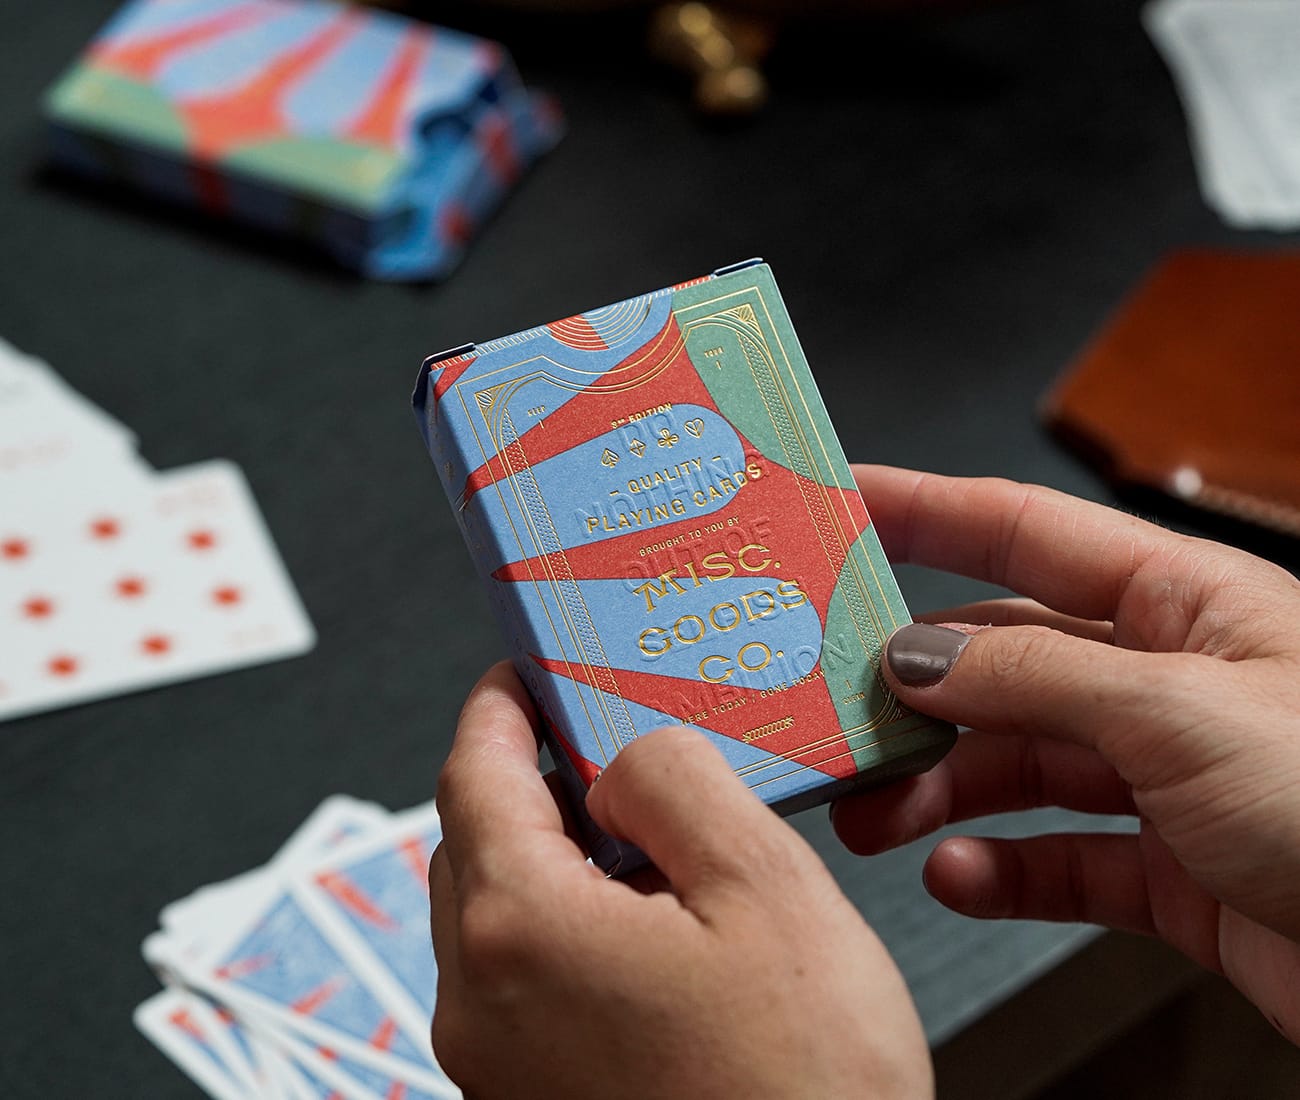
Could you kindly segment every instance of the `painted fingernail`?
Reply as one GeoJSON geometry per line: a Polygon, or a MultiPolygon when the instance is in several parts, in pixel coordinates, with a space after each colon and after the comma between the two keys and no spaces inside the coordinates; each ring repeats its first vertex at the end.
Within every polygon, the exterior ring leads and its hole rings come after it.
{"type": "Polygon", "coordinates": [[[901,683],[910,686],[927,686],[938,682],[950,671],[962,650],[970,642],[970,635],[944,627],[927,624],[912,624],[903,627],[893,633],[887,641],[885,655],[890,669],[901,683]]]}

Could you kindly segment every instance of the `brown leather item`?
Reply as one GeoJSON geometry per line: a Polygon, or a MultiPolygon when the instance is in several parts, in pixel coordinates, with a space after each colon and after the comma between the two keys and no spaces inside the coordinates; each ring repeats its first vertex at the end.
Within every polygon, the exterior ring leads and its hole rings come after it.
{"type": "Polygon", "coordinates": [[[1300,254],[1189,251],[1172,254],[1135,290],[1047,396],[1041,410],[1049,425],[1115,479],[1155,487],[1200,506],[1300,536],[1300,254]]]}

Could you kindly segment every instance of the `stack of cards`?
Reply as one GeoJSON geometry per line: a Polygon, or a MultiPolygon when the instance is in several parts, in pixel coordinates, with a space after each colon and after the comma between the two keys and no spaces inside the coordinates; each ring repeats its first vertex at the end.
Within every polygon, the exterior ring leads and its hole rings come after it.
{"type": "Polygon", "coordinates": [[[559,140],[560,114],[552,100],[526,90],[505,48],[493,42],[360,5],[319,0],[131,0],[120,9],[47,97],[52,156],[62,167],[95,181],[116,181],[162,198],[312,242],[343,264],[376,279],[441,278],[457,264],[469,241],[531,163],[559,140]]]}
{"type": "Polygon", "coordinates": [[[1194,154],[1205,200],[1229,223],[1237,227],[1288,230],[1300,227],[1300,5],[1293,0],[1156,0],[1144,10],[1145,26],[1174,73],[1188,116],[1194,154]]]}
{"type": "Polygon", "coordinates": [[[393,815],[376,806],[337,795],[323,803],[265,867],[200,891],[167,907],[160,916],[161,930],[145,941],[144,954],[167,987],[136,1010],[137,1027],[211,1095],[219,1100],[259,1096],[298,1100],[420,1100],[461,1095],[436,1064],[429,1039],[437,976],[429,932],[427,864],[441,833],[432,803],[393,815]]]}
{"type": "Polygon", "coordinates": [[[68,387],[48,366],[0,343],[0,720],[43,710],[300,653],[313,646],[314,633],[237,466],[217,460],[158,474],[139,458],[133,433],[68,387]]]}

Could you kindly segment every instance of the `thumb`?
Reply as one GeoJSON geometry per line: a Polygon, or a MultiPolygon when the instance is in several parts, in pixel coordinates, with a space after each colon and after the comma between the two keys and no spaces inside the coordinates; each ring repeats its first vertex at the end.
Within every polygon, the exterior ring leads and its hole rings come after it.
{"type": "Polygon", "coordinates": [[[667,878],[684,903],[690,893],[705,893],[719,887],[764,883],[770,890],[772,874],[791,863],[790,854],[804,842],[749,790],[720,753],[703,735],[682,727],[671,727],[642,736],[621,750],[587,794],[586,809],[600,827],[639,846],[667,878]]]}
{"type": "Polygon", "coordinates": [[[909,624],[894,632],[887,641],[881,670],[902,703],[928,715],[989,732],[1053,737],[1092,747],[1123,773],[1139,745],[1134,735],[1172,726],[1182,708],[1177,701],[1186,655],[1141,653],[1039,626],[980,627],[909,624]]]}

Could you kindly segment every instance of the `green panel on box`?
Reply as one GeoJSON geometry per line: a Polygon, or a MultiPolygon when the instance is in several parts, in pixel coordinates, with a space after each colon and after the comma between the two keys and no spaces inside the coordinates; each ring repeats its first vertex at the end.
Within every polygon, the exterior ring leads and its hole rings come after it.
{"type": "Polygon", "coordinates": [[[764,265],[750,270],[745,285],[720,298],[717,287],[705,282],[676,291],[672,305],[683,329],[692,361],[700,365],[700,376],[722,412],[771,461],[778,461],[794,472],[824,484],[853,489],[855,484],[838,445],[831,421],[815,388],[802,387],[789,367],[790,359],[802,360],[804,356],[769,268],[764,265]],[[697,307],[710,307],[702,318],[697,307]]]}
{"type": "Polygon", "coordinates": [[[364,211],[376,210],[388,195],[401,172],[409,168],[409,157],[379,147],[324,138],[292,137],[261,142],[235,149],[221,158],[224,165],[241,170],[251,177],[277,181],[291,188],[298,188],[318,201],[331,201],[364,211]]]}
{"type": "Polygon", "coordinates": [[[63,122],[107,134],[127,133],[164,149],[183,152],[188,146],[187,128],[184,121],[162,94],[148,86],[105,71],[78,64],[51,91],[49,101],[50,111],[63,122]]]}

